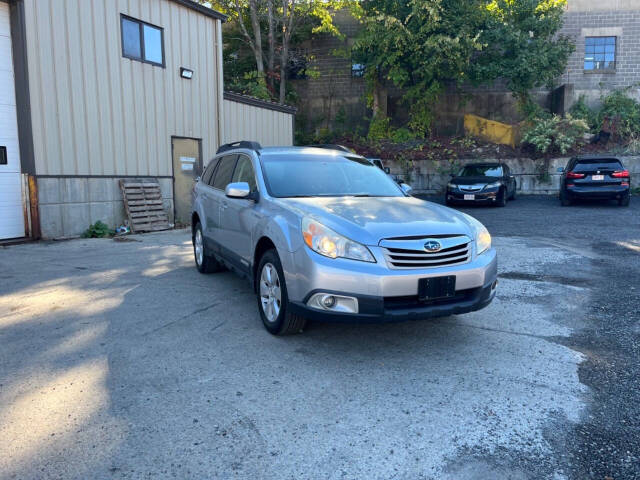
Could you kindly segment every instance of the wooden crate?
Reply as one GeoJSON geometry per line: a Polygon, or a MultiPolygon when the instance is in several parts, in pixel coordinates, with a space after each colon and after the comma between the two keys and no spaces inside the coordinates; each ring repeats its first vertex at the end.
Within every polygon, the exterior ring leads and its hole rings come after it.
{"type": "Polygon", "coordinates": [[[148,182],[127,182],[124,180],[120,180],[120,186],[122,191],[125,208],[128,216],[130,228],[133,233],[166,230],[171,228],[168,220],[168,216],[163,207],[162,194],[158,183],[148,182]]]}

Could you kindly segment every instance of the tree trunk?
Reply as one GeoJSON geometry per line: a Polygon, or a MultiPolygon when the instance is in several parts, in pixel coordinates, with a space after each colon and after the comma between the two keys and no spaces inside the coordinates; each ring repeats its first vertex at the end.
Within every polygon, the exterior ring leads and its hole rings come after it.
{"type": "Polygon", "coordinates": [[[286,94],[286,75],[290,40],[292,31],[295,11],[295,0],[282,0],[283,7],[282,38],[282,44],[280,68],[280,82],[279,103],[284,105],[286,94]]]}
{"type": "Polygon", "coordinates": [[[262,46],[262,40],[260,23],[258,13],[258,7],[255,0],[249,0],[250,15],[253,33],[254,48],[253,49],[258,73],[260,78],[264,79],[264,64],[262,46]]]}
{"type": "Polygon", "coordinates": [[[274,80],[273,75],[275,72],[275,42],[274,38],[275,34],[275,26],[273,12],[273,0],[267,0],[268,26],[268,47],[267,64],[268,82],[272,89],[274,88],[274,80]]]}

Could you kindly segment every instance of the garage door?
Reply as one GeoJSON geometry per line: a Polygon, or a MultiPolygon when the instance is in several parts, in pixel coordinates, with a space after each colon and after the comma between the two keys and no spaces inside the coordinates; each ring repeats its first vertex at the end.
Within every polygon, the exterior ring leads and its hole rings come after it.
{"type": "Polygon", "coordinates": [[[0,239],[15,238],[24,236],[24,212],[22,204],[22,193],[16,110],[15,93],[8,4],[0,1],[0,239]]]}

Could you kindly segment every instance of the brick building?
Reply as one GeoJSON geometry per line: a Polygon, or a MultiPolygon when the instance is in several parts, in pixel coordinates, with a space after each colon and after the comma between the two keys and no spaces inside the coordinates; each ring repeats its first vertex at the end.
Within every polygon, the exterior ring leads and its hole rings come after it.
{"type": "MultiPolygon", "coordinates": [[[[573,37],[576,48],[570,58],[566,72],[557,79],[558,90],[554,93],[543,89],[533,93],[539,102],[549,108],[553,107],[560,111],[565,110],[583,94],[591,105],[597,104],[602,93],[617,88],[632,87],[631,94],[640,98],[640,0],[569,0],[562,33],[573,37]]],[[[329,36],[320,36],[305,46],[307,54],[313,56],[313,66],[321,73],[318,78],[299,79],[292,82],[301,98],[297,120],[308,131],[320,131],[324,128],[341,129],[334,120],[345,115],[350,129],[361,127],[365,132],[367,109],[365,99],[366,84],[360,66],[350,59],[349,52],[361,25],[346,12],[339,12],[334,21],[346,38],[340,39],[329,36]]],[[[462,133],[462,117],[464,113],[473,113],[508,122],[519,120],[519,115],[513,98],[499,81],[495,85],[465,90],[463,99],[459,91],[452,88],[444,93],[438,106],[436,128],[439,133],[462,133]]],[[[400,101],[401,93],[391,90],[387,92],[388,113],[395,119],[406,119],[406,112],[400,101]]]]}

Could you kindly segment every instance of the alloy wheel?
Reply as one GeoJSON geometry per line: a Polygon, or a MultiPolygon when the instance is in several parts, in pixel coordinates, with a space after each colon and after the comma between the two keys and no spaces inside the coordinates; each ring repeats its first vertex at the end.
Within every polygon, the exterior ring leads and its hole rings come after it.
{"type": "Polygon", "coordinates": [[[197,265],[201,266],[203,262],[204,251],[203,242],[203,238],[201,230],[197,229],[194,240],[194,248],[197,265]]]}
{"type": "Polygon", "coordinates": [[[269,322],[275,322],[279,315],[281,308],[281,286],[278,274],[274,265],[266,262],[262,269],[260,277],[260,297],[262,309],[265,316],[269,322]]]}

